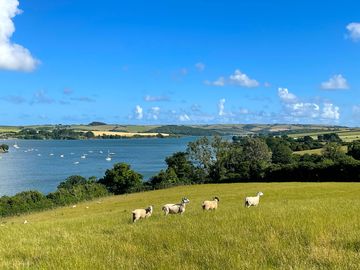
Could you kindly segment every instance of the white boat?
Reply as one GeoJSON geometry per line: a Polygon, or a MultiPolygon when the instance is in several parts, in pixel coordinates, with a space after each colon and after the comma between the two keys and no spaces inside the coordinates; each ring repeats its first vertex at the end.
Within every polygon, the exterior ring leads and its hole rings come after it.
{"type": "Polygon", "coordinates": [[[50,152],[50,156],[53,156],[55,154],[51,153],[50,152]]]}
{"type": "Polygon", "coordinates": [[[100,154],[103,154],[103,151],[99,151],[100,154]]]}
{"type": "Polygon", "coordinates": [[[106,159],[106,161],[111,161],[112,159],[109,155],[106,159]]]}
{"type": "Polygon", "coordinates": [[[77,161],[72,164],[76,165],[80,163],[79,162],[77,161]]]}
{"type": "Polygon", "coordinates": [[[82,159],[85,159],[86,157],[85,153],[84,155],[81,156],[82,159]]]}
{"type": "Polygon", "coordinates": [[[59,156],[62,158],[64,158],[64,155],[62,154],[59,156]]]}
{"type": "Polygon", "coordinates": [[[40,153],[36,155],[40,157],[42,155],[40,153]]]}
{"type": "Polygon", "coordinates": [[[19,149],[20,148],[17,144],[16,142],[13,146],[14,148],[19,149]]]}

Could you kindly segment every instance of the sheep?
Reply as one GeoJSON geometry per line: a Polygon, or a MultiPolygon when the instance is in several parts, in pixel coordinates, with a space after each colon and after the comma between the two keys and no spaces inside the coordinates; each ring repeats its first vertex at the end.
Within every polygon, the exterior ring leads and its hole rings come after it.
{"type": "Polygon", "coordinates": [[[203,211],[204,210],[216,210],[218,206],[219,199],[218,197],[214,197],[212,201],[208,200],[204,201],[202,204],[203,211]]]}
{"type": "Polygon", "coordinates": [[[153,206],[150,206],[145,209],[136,209],[133,211],[132,212],[132,218],[134,224],[137,220],[150,217],[152,215],[153,211],[153,206]]]}
{"type": "Polygon", "coordinates": [[[262,192],[258,192],[257,195],[258,196],[252,197],[246,197],[245,200],[245,207],[249,208],[251,206],[257,206],[259,203],[260,197],[264,195],[262,192]]]}
{"type": "Polygon", "coordinates": [[[183,197],[181,203],[177,204],[165,204],[162,208],[162,209],[164,212],[165,216],[169,214],[183,214],[185,211],[185,205],[191,201],[185,197],[183,197]]]}

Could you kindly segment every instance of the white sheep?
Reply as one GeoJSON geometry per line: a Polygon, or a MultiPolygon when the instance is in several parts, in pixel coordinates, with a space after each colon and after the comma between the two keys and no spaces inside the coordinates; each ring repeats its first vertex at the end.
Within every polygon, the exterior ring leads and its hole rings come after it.
{"type": "Polygon", "coordinates": [[[185,205],[191,201],[185,197],[183,197],[181,203],[177,204],[166,204],[162,207],[162,211],[163,209],[165,215],[172,214],[183,214],[185,211],[185,205]]]}
{"type": "Polygon", "coordinates": [[[204,201],[202,204],[203,211],[204,210],[216,210],[218,206],[219,199],[218,197],[214,197],[212,201],[208,200],[204,201]]]}
{"type": "Polygon", "coordinates": [[[252,197],[246,197],[245,200],[245,207],[256,206],[259,204],[260,197],[264,195],[262,192],[258,192],[257,195],[258,196],[252,197]]]}
{"type": "Polygon", "coordinates": [[[153,211],[153,206],[149,206],[148,208],[144,209],[136,209],[133,211],[132,212],[132,218],[133,222],[135,222],[140,219],[147,218],[151,216],[153,211]]]}

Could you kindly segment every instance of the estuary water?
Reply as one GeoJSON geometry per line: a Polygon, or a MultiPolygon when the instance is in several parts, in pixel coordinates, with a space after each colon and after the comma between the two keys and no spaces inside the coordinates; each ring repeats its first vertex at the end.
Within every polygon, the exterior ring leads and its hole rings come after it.
{"type": "Polygon", "coordinates": [[[10,145],[9,153],[0,154],[0,196],[7,195],[13,195],[16,193],[27,190],[36,190],[46,193],[54,191],[59,183],[71,175],[81,175],[85,177],[95,176],[100,179],[104,174],[106,170],[112,167],[114,163],[123,162],[130,164],[133,169],[143,175],[145,180],[156,174],[162,169],[166,168],[165,158],[178,151],[183,151],[187,148],[187,143],[196,139],[196,137],[183,137],[179,138],[168,138],[164,139],[156,138],[120,139],[104,140],[85,140],[65,141],[47,140],[49,141],[27,140],[0,140],[0,144],[4,143],[10,145]]]}

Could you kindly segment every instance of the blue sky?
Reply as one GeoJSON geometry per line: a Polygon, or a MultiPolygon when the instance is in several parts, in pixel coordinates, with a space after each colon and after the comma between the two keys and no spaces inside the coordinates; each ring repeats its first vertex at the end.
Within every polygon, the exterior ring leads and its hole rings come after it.
{"type": "Polygon", "coordinates": [[[100,2],[79,0],[45,1],[0,0],[0,124],[6,125],[87,123],[93,121],[124,124],[192,124],[227,123],[305,123],[359,126],[360,122],[360,5],[359,1],[249,1],[184,0],[180,1],[121,1],[109,0],[100,2]]]}

